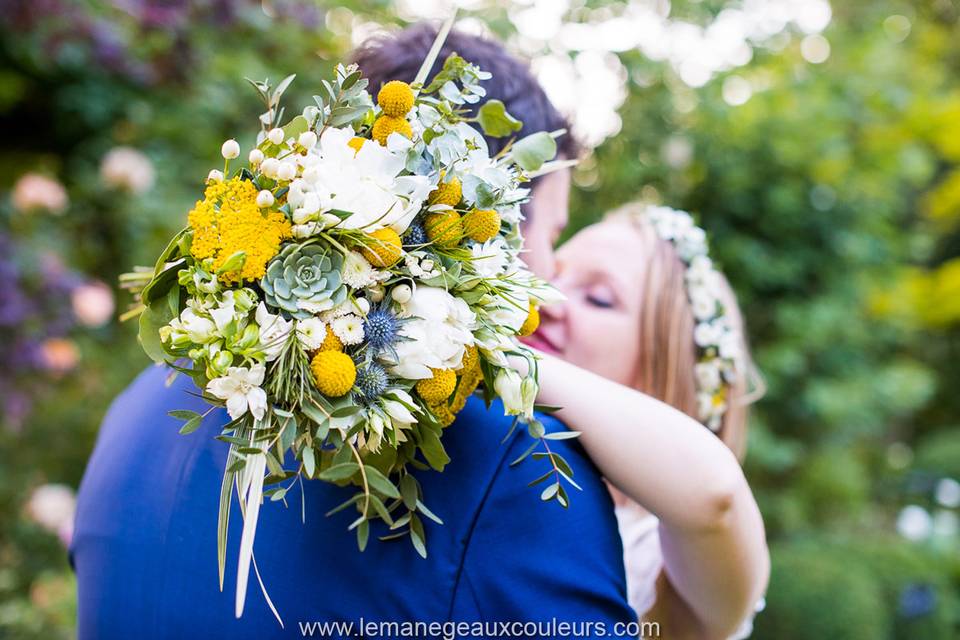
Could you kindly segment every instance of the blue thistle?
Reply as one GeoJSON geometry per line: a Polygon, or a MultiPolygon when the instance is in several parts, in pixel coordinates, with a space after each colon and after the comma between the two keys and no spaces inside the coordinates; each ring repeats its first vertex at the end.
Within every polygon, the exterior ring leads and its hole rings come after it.
{"type": "Polygon", "coordinates": [[[358,400],[362,403],[368,405],[377,400],[387,389],[389,382],[388,374],[384,368],[379,364],[372,361],[357,369],[355,385],[357,392],[358,400]]]}
{"type": "Polygon", "coordinates": [[[403,237],[402,243],[404,248],[417,247],[428,244],[429,240],[424,227],[421,222],[413,222],[408,228],[407,232],[403,237]]]}
{"type": "Polygon", "coordinates": [[[394,344],[397,340],[401,321],[390,310],[383,306],[379,306],[368,313],[364,322],[364,333],[367,344],[376,354],[385,350],[392,350],[394,344]]]}

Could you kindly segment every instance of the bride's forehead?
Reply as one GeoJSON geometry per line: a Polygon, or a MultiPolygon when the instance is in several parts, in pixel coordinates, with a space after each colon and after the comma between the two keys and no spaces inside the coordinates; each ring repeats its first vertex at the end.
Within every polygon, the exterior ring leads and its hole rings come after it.
{"type": "Polygon", "coordinates": [[[617,219],[607,219],[584,228],[572,237],[566,246],[571,245],[571,249],[606,252],[626,250],[629,255],[645,254],[649,243],[643,228],[631,222],[617,219]]]}

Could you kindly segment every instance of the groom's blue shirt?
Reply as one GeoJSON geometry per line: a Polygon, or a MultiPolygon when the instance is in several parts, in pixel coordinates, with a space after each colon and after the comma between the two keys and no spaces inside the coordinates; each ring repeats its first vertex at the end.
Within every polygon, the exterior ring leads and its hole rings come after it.
{"type": "MultiPolygon", "coordinates": [[[[227,419],[222,409],[212,412],[198,431],[186,437],[178,434],[180,422],[166,415],[172,409],[204,410],[205,402],[190,393],[193,384],[184,375],[165,388],[166,369],[153,368],[145,372],[115,401],[107,416],[81,486],[71,555],[79,583],[79,640],[228,638],[232,640],[311,637],[303,624],[336,622],[354,625],[353,630],[313,627],[312,637],[395,637],[405,623],[487,623],[479,638],[505,635],[497,623],[552,622],[557,626],[526,627],[527,637],[614,637],[614,625],[636,620],[626,601],[622,549],[610,498],[598,472],[574,440],[552,441],[551,446],[568,460],[583,491],[572,489],[570,509],[538,500],[542,485],[532,488],[526,484],[544,471],[544,462],[530,459],[515,467],[509,465],[531,442],[520,430],[501,445],[510,423],[498,404],[488,411],[479,400],[471,400],[442,439],[452,461],[444,472],[418,472],[428,506],[445,524],[425,521],[428,559],[418,557],[407,538],[382,543],[374,537],[383,530],[374,526],[366,552],[358,551],[354,534],[345,528],[357,515],[348,509],[326,518],[324,513],[351,495],[349,490],[318,481],[303,482],[307,522],[302,523],[300,497],[295,489],[287,494],[288,506],[267,500],[261,510],[254,554],[264,583],[287,628],[282,629],[269,611],[252,570],[243,619],[236,620],[233,613],[241,519],[234,500],[224,591],[218,588],[216,527],[218,502],[227,445],[212,438],[227,419]],[[360,628],[361,621],[385,626],[360,628]],[[596,626],[583,634],[586,622],[596,626]]],[[[544,416],[547,431],[564,429],[559,422],[544,416]]]]}

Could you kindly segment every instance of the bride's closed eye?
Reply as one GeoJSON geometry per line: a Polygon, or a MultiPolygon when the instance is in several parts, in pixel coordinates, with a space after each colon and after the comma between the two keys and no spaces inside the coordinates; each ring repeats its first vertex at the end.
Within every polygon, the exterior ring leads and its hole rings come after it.
{"type": "Polygon", "coordinates": [[[615,291],[609,286],[604,283],[599,285],[594,285],[588,288],[585,293],[585,298],[588,304],[598,308],[607,309],[613,309],[617,307],[618,301],[615,291]]]}

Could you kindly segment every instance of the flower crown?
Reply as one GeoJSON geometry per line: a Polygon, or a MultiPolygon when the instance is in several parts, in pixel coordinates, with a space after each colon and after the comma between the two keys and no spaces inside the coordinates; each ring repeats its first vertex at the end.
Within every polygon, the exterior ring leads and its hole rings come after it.
{"type": "Polygon", "coordinates": [[[659,237],[673,244],[680,258],[686,266],[685,278],[688,296],[695,321],[694,340],[699,355],[695,370],[699,419],[714,432],[720,430],[723,416],[729,405],[728,390],[740,372],[743,356],[741,335],[729,318],[722,302],[722,293],[725,287],[724,281],[708,256],[708,245],[705,231],[697,226],[689,213],[667,207],[647,205],[639,215],[649,222],[659,237]]]}

